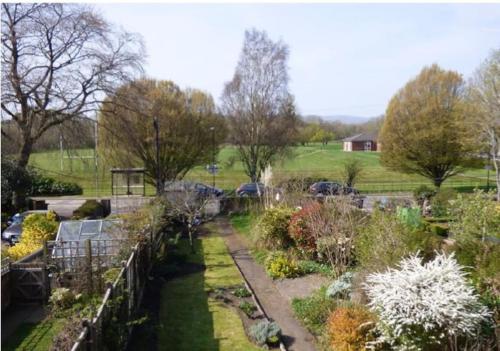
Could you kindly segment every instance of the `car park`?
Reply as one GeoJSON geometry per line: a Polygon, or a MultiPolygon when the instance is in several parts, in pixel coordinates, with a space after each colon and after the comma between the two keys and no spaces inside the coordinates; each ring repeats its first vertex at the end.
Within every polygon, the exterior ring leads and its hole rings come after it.
{"type": "MultiPolygon", "coordinates": [[[[49,210],[30,210],[32,211],[27,211],[20,213],[18,213],[11,217],[11,219],[7,222],[8,226],[2,233],[1,236],[2,240],[6,241],[12,245],[18,242],[21,236],[22,232],[22,224],[24,220],[28,215],[33,214],[47,214],[49,210]]],[[[56,213],[56,218],[58,221],[60,220],[56,213]]]]}

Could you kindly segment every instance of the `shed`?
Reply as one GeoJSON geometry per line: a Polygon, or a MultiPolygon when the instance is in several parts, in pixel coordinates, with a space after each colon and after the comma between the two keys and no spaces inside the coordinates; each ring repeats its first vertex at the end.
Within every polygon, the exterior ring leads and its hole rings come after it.
{"type": "Polygon", "coordinates": [[[343,139],[343,151],[347,152],[356,151],[381,151],[381,145],[378,141],[378,137],[376,133],[361,133],[356,135],[343,139]]]}

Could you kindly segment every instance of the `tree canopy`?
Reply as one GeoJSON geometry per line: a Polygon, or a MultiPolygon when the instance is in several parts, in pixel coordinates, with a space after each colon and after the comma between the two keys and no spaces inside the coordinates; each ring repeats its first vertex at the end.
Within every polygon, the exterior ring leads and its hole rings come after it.
{"type": "Polygon", "coordinates": [[[212,96],[196,89],[182,90],[171,81],[161,81],[150,79],[142,79],[123,86],[103,104],[99,116],[99,146],[104,157],[115,167],[133,167],[144,166],[147,183],[156,185],[157,170],[159,170],[160,190],[166,181],[182,179],[189,170],[198,165],[209,163],[215,150],[224,140],[226,132],[223,118],[216,113],[212,96]],[[156,160],[156,150],[154,120],[156,116],[159,128],[159,164],[156,160]]]}
{"type": "Polygon", "coordinates": [[[408,82],[391,100],[387,108],[386,115],[380,137],[382,145],[381,163],[391,169],[407,173],[416,173],[428,178],[438,187],[449,177],[458,173],[470,158],[470,147],[464,140],[466,133],[465,117],[468,112],[465,97],[464,81],[458,73],[444,70],[436,65],[424,68],[416,78],[408,82]]]}

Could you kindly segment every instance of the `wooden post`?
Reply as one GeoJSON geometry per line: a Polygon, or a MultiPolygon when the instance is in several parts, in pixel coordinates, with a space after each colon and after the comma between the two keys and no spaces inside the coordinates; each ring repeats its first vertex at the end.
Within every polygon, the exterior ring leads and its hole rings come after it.
{"type": "Polygon", "coordinates": [[[49,261],[48,252],[48,244],[47,240],[44,240],[43,245],[43,260],[45,265],[48,266],[49,261]]]}
{"type": "Polygon", "coordinates": [[[92,240],[88,239],[85,242],[86,253],[87,259],[87,285],[88,293],[91,294],[93,293],[92,269],[92,254],[91,241],[92,240]]]}

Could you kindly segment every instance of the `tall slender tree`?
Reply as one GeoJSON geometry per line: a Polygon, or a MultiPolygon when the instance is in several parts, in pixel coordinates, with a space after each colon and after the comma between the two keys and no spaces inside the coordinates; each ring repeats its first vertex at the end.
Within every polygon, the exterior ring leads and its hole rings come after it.
{"type": "Polygon", "coordinates": [[[393,170],[409,173],[415,173],[430,179],[437,188],[449,177],[461,172],[470,159],[471,148],[464,140],[466,133],[466,127],[464,122],[467,111],[464,81],[458,73],[444,70],[435,64],[429,67],[425,67],[416,78],[408,82],[391,100],[387,109],[380,137],[382,145],[382,151],[381,158],[382,164],[393,170]]]}
{"type": "Polygon", "coordinates": [[[286,154],[287,149],[294,141],[297,118],[295,111],[294,100],[288,89],[289,80],[287,63],[289,52],[287,45],[280,41],[275,42],[270,39],[265,32],[253,29],[246,31],[242,52],[232,80],[226,84],[222,96],[222,110],[228,118],[232,141],[238,148],[240,158],[245,168],[245,172],[253,182],[257,181],[262,171],[278,157],[286,154]]]}
{"type": "Polygon", "coordinates": [[[1,92],[2,119],[11,119],[18,126],[21,136],[21,144],[18,153],[18,165],[23,168],[27,165],[35,142],[49,129],[71,119],[81,117],[95,111],[102,98],[140,70],[144,55],[143,45],[139,37],[122,31],[117,31],[91,8],[83,5],[50,3],[30,4],[3,3],[1,17],[2,65],[1,92]]]}
{"type": "Polygon", "coordinates": [[[500,202],[500,48],[491,53],[490,57],[484,61],[476,71],[470,82],[469,97],[473,107],[473,111],[467,117],[468,129],[471,133],[473,143],[487,152],[489,158],[492,162],[495,169],[497,190],[497,198],[500,202]]]}

